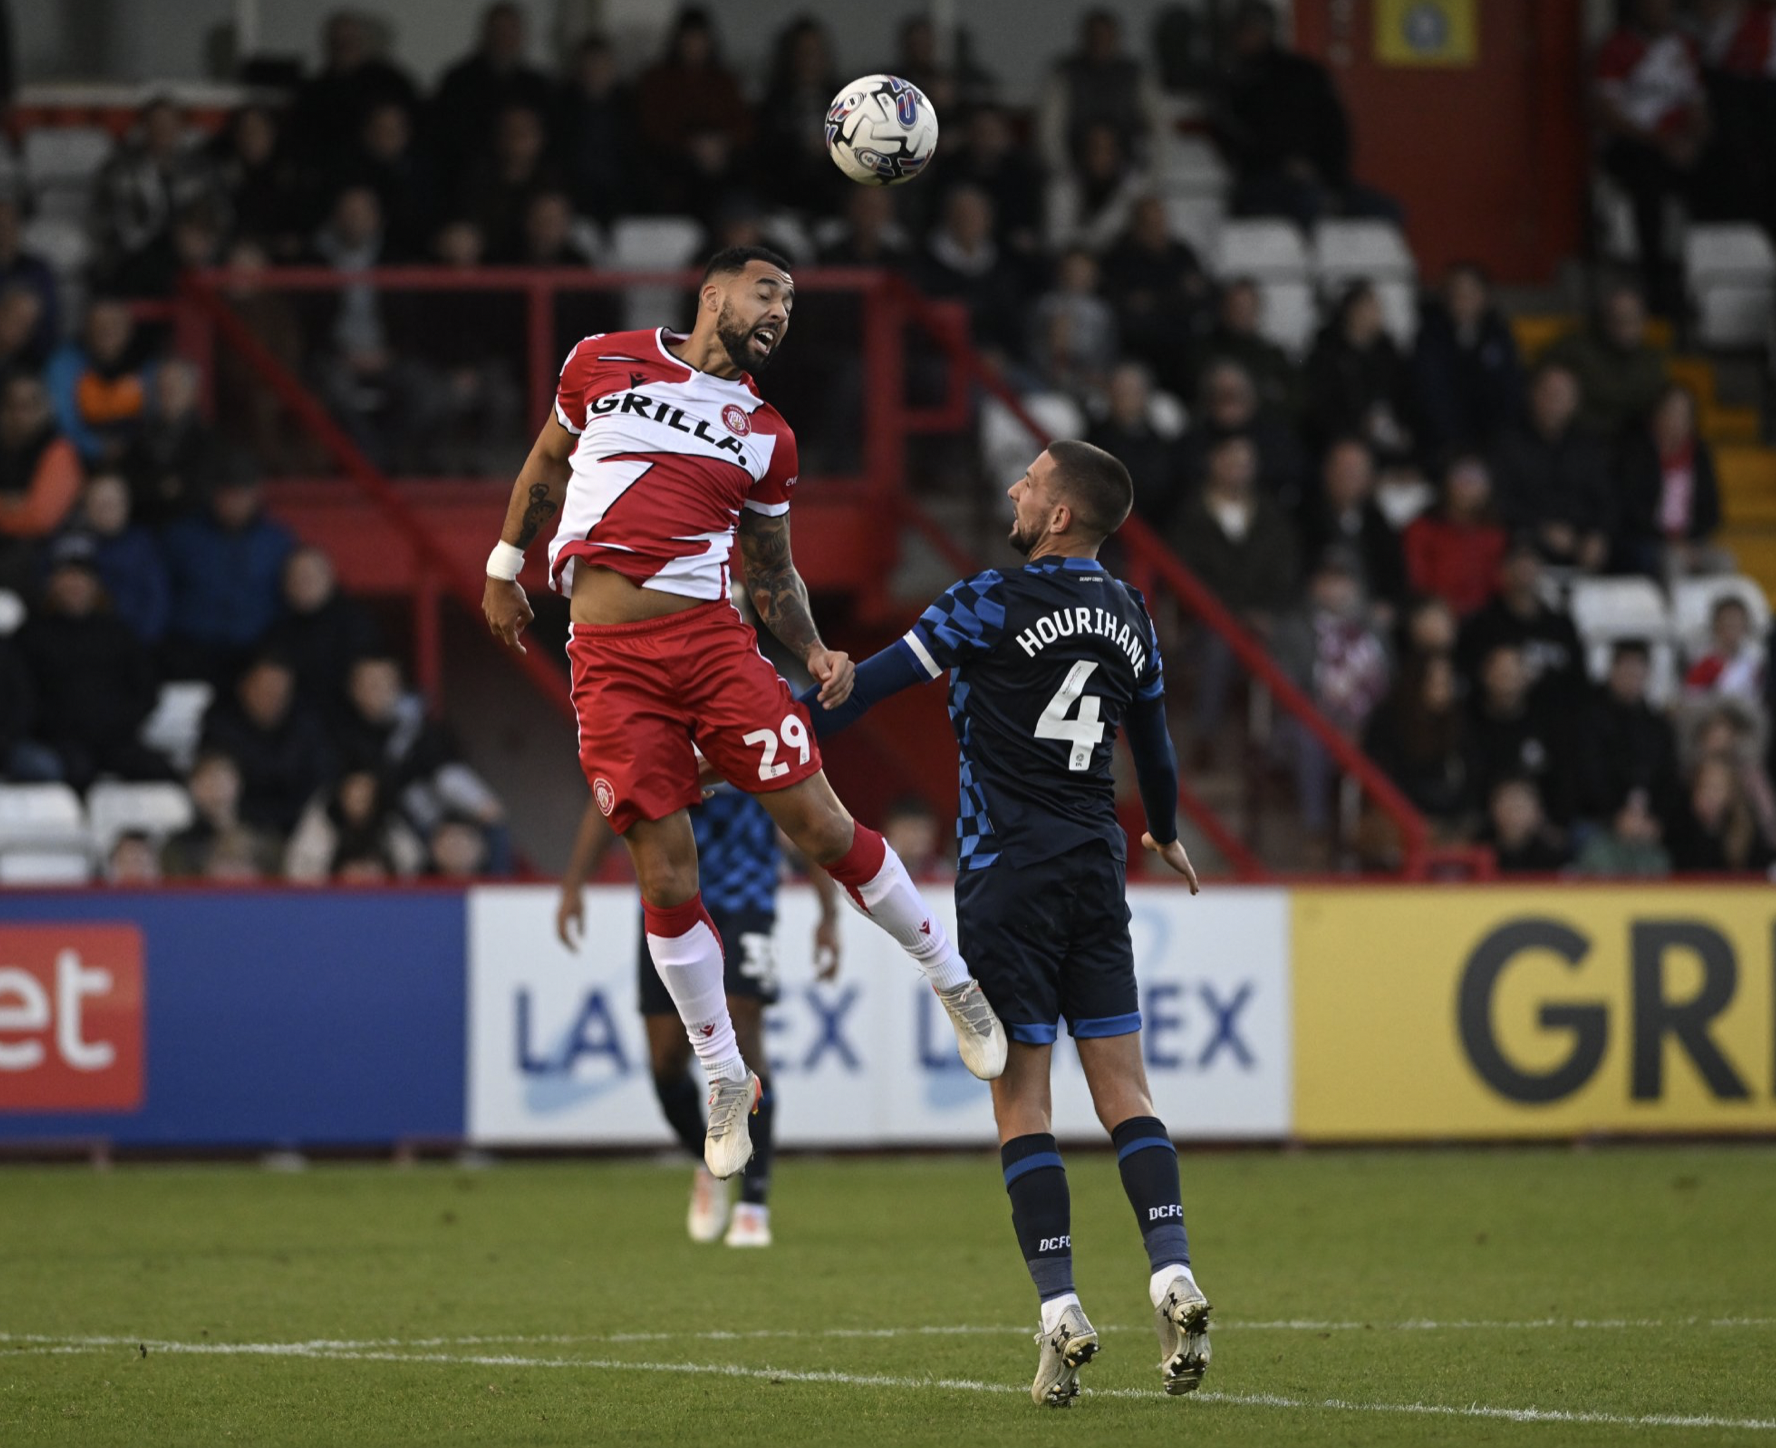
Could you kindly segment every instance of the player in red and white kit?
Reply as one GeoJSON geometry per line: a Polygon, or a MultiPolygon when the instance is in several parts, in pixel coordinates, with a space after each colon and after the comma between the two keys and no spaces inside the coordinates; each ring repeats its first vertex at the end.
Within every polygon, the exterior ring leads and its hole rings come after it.
{"type": "Polygon", "coordinates": [[[752,1152],[747,1118],[759,1097],[759,1082],[741,1058],[726,1005],[720,939],[701,903],[696,852],[686,807],[701,800],[699,750],[725,779],[757,796],[787,837],[845,888],[856,906],[901,943],[935,989],[954,1025],[963,1062],[983,1080],[1000,1075],[1008,1052],[1004,1030],[944,929],[880,834],[852,820],[826,781],[806,710],[758,650],[753,633],[728,601],[728,558],[737,533],[750,596],[763,623],[804,662],[825,703],[840,704],[852,690],[853,664],[822,644],[790,552],[788,512],[798,470],[794,434],[751,382],[783,342],[795,299],[787,262],[767,249],[747,247],[721,252],[704,270],[694,328],[687,336],[663,329],[598,335],[581,340],[564,363],[555,406],[516,481],[499,543],[490,557],[483,607],[492,633],[515,650],[533,613],[516,579],[527,546],[558,510],[562,519],[549,551],[552,587],[571,595],[570,661],[582,766],[596,802],[631,851],[644,903],[649,950],[712,1084],[704,1158],[718,1178],[738,1172],[752,1152]]]}

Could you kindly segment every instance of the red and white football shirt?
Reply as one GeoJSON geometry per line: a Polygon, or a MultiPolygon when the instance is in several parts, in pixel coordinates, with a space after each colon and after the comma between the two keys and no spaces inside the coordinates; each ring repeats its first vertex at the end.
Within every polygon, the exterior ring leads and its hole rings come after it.
{"type": "Polygon", "coordinates": [[[578,438],[560,524],[549,550],[552,587],[569,593],[577,559],[610,568],[644,588],[711,601],[727,597],[729,557],[742,508],[774,516],[787,512],[798,469],[795,436],[775,409],[761,399],[749,376],[729,381],[694,369],[666,350],[678,335],[659,329],[585,337],[566,357],[558,386],[555,418],[578,438]]]}
{"type": "Polygon", "coordinates": [[[1688,37],[1672,31],[1650,39],[1626,27],[1606,39],[1597,56],[1596,79],[1599,92],[1614,102],[1633,125],[1650,132],[1669,132],[1681,126],[1704,101],[1697,49],[1688,37]]]}

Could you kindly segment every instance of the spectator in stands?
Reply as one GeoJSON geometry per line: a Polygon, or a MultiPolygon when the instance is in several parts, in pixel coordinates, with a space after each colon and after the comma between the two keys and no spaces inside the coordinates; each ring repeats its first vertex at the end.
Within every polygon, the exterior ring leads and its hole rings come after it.
{"type": "MultiPolygon", "coordinates": [[[[1168,540],[1182,559],[1244,625],[1266,638],[1273,632],[1276,620],[1293,602],[1298,580],[1298,546],[1291,524],[1279,506],[1258,486],[1258,453],[1250,438],[1227,435],[1209,447],[1206,476],[1200,493],[1186,501],[1172,521],[1168,540]]],[[[1234,657],[1218,633],[1203,631],[1196,712],[1196,736],[1203,746],[1212,748],[1234,678],[1234,657]]]]}
{"type": "Polygon", "coordinates": [[[638,116],[633,88],[620,77],[614,51],[607,37],[595,34],[582,39],[574,51],[573,64],[557,95],[553,130],[565,165],[567,180],[577,210],[606,226],[634,206],[637,184],[633,168],[638,149],[638,116]]]}
{"type": "Polygon", "coordinates": [[[942,224],[933,232],[919,274],[924,289],[934,297],[957,300],[967,307],[976,344],[1004,358],[1018,354],[1022,347],[1022,287],[993,239],[994,221],[991,200],[975,187],[956,187],[946,196],[942,224]]]}
{"type": "Polygon", "coordinates": [[[1170,234],[1162,201],[1150,193],[1133,203],[1128,229],[1103,257],[1104,292],[1116,314],[1124,350],[1146,364],[1169,390],[1186,394],[1191,386],[1190,363],[1197,341],[1207,329],[1210,283],[1194,248],[1170,234]]]}
{"type": "MultiPolygon", "coordinates": [[[[223,348],[215,355],[212,376],[215,393],[218,435],[229,447],[241,449],[269,473],[280,476],[318,466],[316,441],[300,428],[259,374],[231,349],[223,348]]],[[[264,248],[253,240],[236,240],[225,260],[227,275],[225,293],[229,305],[275,361],[285,369],[301,376],[307,363],[307,347],[299,314],[288,293],[264,284],[270,259],[264,248]]]]}
{"type": "Polygon", "coordinates": [[[36,580],[35,556],[39,541],[55,533],[77,502],[82,481],[81,461],[71,443],[59,435],[47,390],[35,377],[20,374],[0,385],[0,587],[25,596],[34,591],[36,580]]]}
{"type": "Polygon", "coordinates": [[[503,117],[517,107],[541,116],[549,112],[553,97],[550,82],[542,72],[526,62],[525,13],[520,5],[503,0],[486,8],[477,49],[444,73],[429,109],[429,124],[448,174],[471,162],[477,149],[486,144],[503,117]]]}
{"type": "Polygon", "coordinates": [[[1310,227],[1324,215],[1378,216],[1399,220],[1399,207],[1388,198],[1354,181],[1350,168],[1351,139],[1348,119],[1328,72],[1318,63],[1279,44],[1279,21],[1273,6],[1260,0],[1242,0],[1234,16],[1231,35],[1232,69],[1214,110],[1212,131],[1237,174],[1232,206],[1239,215],[1282,215],[1310,227]]]}
{"type": "Polygon", "coordinates": [[[410,115],[418,105],[419,92],[409,75],[380,55],[378,37],[366,17],[343,9],[328,16],[322,31],[323,68],[299,86],[290,114],[288,134],[297,157],[316,171],[330,168],[351,149],[372,110],[391,103],[410,115]]]}
{"type": "Polygon", "coordinates": [[[1379,298],[1372,284],[1362,279],[1349,285],[1316,342],[1305,372],[1308,429],[1322,447],[1334,437],[1349,434],[1365,439],[1383,468],[1408,464],[1415,450],[1413,389],[1407,363],[1385,329],[1379,298]]]}
{"type": "Polygon", "coordinates": [[[1521,649],[1532,688],[1545,689],[1567,704],[1577,704],[1587,687],[1583,647],[1569,614],[1547,603],[1543,590],[1545,571],[1538,551],[1530,539],[1520,537],[1513,539],[1496,567],[1497,592],[1463,621],[1457,655],[1465,677],[1475,677],[1483,661],[1496,646],[1509,645],[1521,649]]]}
{"type": "Polygon", "coordinates": [[[1260,331],[1264,297],[1255,280],[1237,276],[1223,285],[1213,324],[1199,346],[1204,359],[1223,359],[1240,364],[1255,385],[1258,405],[1272,417],[1287,420],[1295,418],[1302,408],[1300,371],[1285,351],[1260,331]]]}
{"type": "Polygon", "coordinates": [[[232,756],[217,749],[199,753],[186,784],[196,813],[192,824],[168,838],[161,852],[160,867],[166,878],[175,880],[214,879],[219,863],[226,875],[231,867],[248,866],[253,878],[276,874],[280,862],[278,845],[266,835],[242,823],[239,810],[243,787],[240,767],[232,756]]]}
{"type": "Polygon", "coordinates": [[[777,36],[773,60],[757,115],[761,152],[771,158],[761,177],[768,199],[790,209],[809,212],[831,210],[843,181],[826,152],[824,125],[826,113],[841,82],[835,67],[827,26],[807,14],[791,20],[777,36]]]}
{"type": "Polygon", "coordinates": [[[1087,439],[1119,459],[1128,469],[1133,483],[1135,512],[1151,525],[1162,529],[1184,495],[1186,476],[1179,438],[1162,431],[1152,419],[1152,380],[1141,363],[1125,361],[1115,366],[1108,376],[1105,415],[1092,426],[1087,439]]]}
{"type": "Polygon", "coordinates": [[[1097,121],[1086,130],[1075,166],[1052,174],[1047,185],[1045,231],[1050,248],[1085,247],[1095,252],[1105,250],[1128,228],[1134,207],[1151,187],[1151,178],[1134,164],[1113,126],[1097,121]]]}
{"type": "Polygon", "coordinates": [[[1508,540],[1493,505],[1491,475],[1483,459],[1466,453],[1451,459],[1444,472],[1439,507],[1414,519],[1405,530],[1403,542],[1408,585],[1414,592],[1439,597],[1461,618],[1473,613],[1491,598],[1508,540]]]}
{"type": "Polygon", "coordinates": [[[1478,803],[1470,776],[1465,714],[1460,701],[1458,678],[1448,652],[1431,652],[1409,656],[1403,662],[1391,693],[1371,717],[1364,738],[1364,749],[1431,824],[1438,841],[1446,843],[1462,839],[1478,803]]]}
{"type": "Polygon", "coordinates": [[[169,272],[172,219],[185,208],[214,195],[215,175],[200,151],[186,144],[184,114],[171,100],[159,96],[142,107],[135,130],[97,175],[94,211],[101,252],[98,273],[109,287],[122,295],[141,295],[169,272]]]}
{"type": "Polygon", "coordinates": [[[328,719],[341,719],[347,711],[346,683],[351,666],[358,658],[377,653],[382,645],[380,631],[366,607],[340,590],[330,558],[318,547],[303,545],[290,552],[282,571],[283,616],[266,635],[265,648],[288,662],[295,676],[299,696],[315,705],[328,719]]]}
{"type": "Polygon", "coordinates": [[[196,366],[181,360],[169,360],[156,367],[149,388],[149,404],[143,427],[121,459],[121,469],[130,481],[135,516],[146,526],[157,527],[202,509],[209,495],[225,472],[238,466],[201,413],[201,378],[196,366]]]}
{"type": "Polygon", "coordinates": [[[534,194],[525,208],[519,252],[508,260],[518,265],[541,267],[591,267],[596,261],[579,233],[571,199],[565,190],[547,189],[534,194]]]}
{"type": "Polygon", "coordinates": [[[446,815],[432,830],[427,842],[428,865],[427,873],[438,879],[461,883],[476,880],[486,873],[488,858],[487,838],[473,821],[446,815]]]}
{"type": "Polygon", "coordinates": [[[62,431],[88,464],[116,464],[139,434],[145,417],[148,386],[154,370],[127,303],[114,297],[99,296],[89,303],[80,337],[64,344],[52,358],[45,375],[62,431]]]}
{"type": "Polygon", "coordinates": [[[1056,267],[1053,287],[1037,300],[1032,319],[1030,350],[1042,383],[1048,389],[1068,393],[1083,403],[1101,400],[1108,374],[1118,355],[1115,316],[1100,294],[1098,263],[1089,251],[1076,247],[1063,254],[1056,267]]]}
{"type": "Polygon", "coordinates": [[[1663,878],[1672,872],[1671,854],[1662,843],[1663,827],[1660,817],[1650,806],[1645,790],[1630,790],[1610,816],[1607,828],[1592,832],[1586,840],[1574,865],[1578,874],[1609,878],[1663,878]]]}
{"type": "Polygon", "coordinates": [[[115,887],[139,887],[159,884],[162,878],[157,851],[148,834],[139,830],[125,830],[116,837],[107,858],[104,873],[105,882],[115,887]]]}
{"type": "Polygon", "coordinates": [[[886,72],[908,79],[927,95],[941,115],[993,104],[996,87],[995,78],[977,62],[971,33],[961,25],[952,29],[952,59],[947,62],[940,59],[935,26],[927,13],[912,12],[900,23],[897,56],[886,72]]]}
{"type": "Polygon", "coordinates": [[[1772,164],[1767,138],[1776,132],[1776,14],[1768,4],[1739,0],[1698,0],[1694,15],[1710,128],[1691,188],[1696,213],[1710,218],[1755,220],[1776,232],[1776,168],[1772,164]]]}
{"type": "Polygon", "coordinates": [[[1470,771],[1481,796],[1489,800],[1500,782],[1520,777],[1535,781],[1542,793],[1542,805],[1555,820],[1562,823],[1570,817],[1574,780],[1569,715],[1532,689],[1522,649],[1499,644],[1482,660],[1477,689],[1471,699],[1469,721],[1470,771]]]}
{"type": "Polygon", "coordinates": [[[445,815],[454,813],[476,820],[487,835],[495,872],[504,874],[509,865],[510,845],[503,807],[488,784],[464,761],[447,729],[429,719],[423,697],[405,691],[399,664],[389,656],[368,655],[354,662],[348,678],[349,711],[338,733],[349,768],[374,770],[383,781],[387,796],[417,833],[425,837],[445,815]]]}
{"type": "Polygon", "coordinates": [[[1640,640],[1621,640],[1613,647],[1606,682],[1589,692],[1580,713],[1580,736],[1584,747],[1576,753],[1575,808],[1582,817],[1601,821],[1611,818],[1631,792],[1644,795],[1657,815],[1667,816],[1677,803],[1679,788],[1678,756],[1674,731],[1665,716],[1648,702],[1650,659],[1648,646],[1640,640]]]}
{"type": "Polygon", "coordinates": [[[1672,0],[1627,0],[1622,23],[1601,46],[1594,68],[1593,107],[1602,138],[1601,162],[1605,170],[1628,193],[1647,298],[1656,311],[1675,316],[1681,297],[1663,255],[1664,212],[1667,198],[1687,195],[1707,128],[1706,104],[1695,46],[1675,25],[1672,0]]]}
{"type": "Polygon", "coordinates": [[[75,524],[75,533],[91,542],[93,565],[117,615],[142,642],[157,645],[166,631],[169,609],[169,586],[165,564],[153,534],[131,520],[131,494],[126,480],[115,472],[96,474],[86,485],[75,524]]]}
{"type": "Polygon", "coordinates": [[[1590,573],[1600,571],[1607,562],[1616,513],[1604,452],[1594,438],[1577,422],[1580,394],[1574,372],[1557,362],[1544,362],[1537,367],[1531,386],[1528,417],[1524,424],[1508,430],[1495,449],[1493,463],[1501,512],[1508,527],[1532,532],[1547,561],[1590,573]]]}
{"type": "Polygon", "coordinates": [[[369,857],[381,860],[387,875],[405,879],[418,876],[426,861],[425,847],[395,809],[375,771],[368,769],[355,769],[342,774],[332,786],[307,804],[291,837],[285,855],[284,877],[295,883],[318,884],[345,873],[347,861],[369,857]]]}
{"type": "Polygon", "coordinates": [[[678,13],[662,60],[643,74],[638,85],[639,122],[647,169],[653,180],[654,204],[664,211],[694,215],[707,223],[727,192],[737,184],[753,138],[753,117],[733,72],[722,63],[709,13],[689,6],[678,13]]]}
{"type": "Polygon", "coordinates": [[[1421,306],[1413,359],[1421,447],[1427,456],[1440,457],[1450,449],[1475,450],[1489,448],[1505,426],[1519,420],[1524,382],[1518,350],[1508,321],[1492,301],[1485,272],[1476,263],[1456,263],[1445,274],[1438,296],[1427,297],[1421,306]]]}
{"type": "Polygon", "coordinates": [[[977,188],[993,202],[996,243],[1009,254],[1028,259],[1040,250],[1044,217],[1044,179],[1042,169],[1032,151],[1018,144],[1009,118],[1002,106],[981,105],[966,115],[960,148],[944,151],[933,179],[943,196],[959,185],[977,188]]]}
{"type": "Polygon", "coordinates": [[[413,112],[391,99],[375,105],[366,115],[356,141],[355,153],[336,168],[335,193],[355,185],[368,186],[377,196],[386,237],[380,260],[387,263],[423,256],[443,205],[445,188],[433,159],[415,141],[413,112]]]}
{"type": "Polygon", "coordinates": [[[1580,395],[1579,422],[1600,438],[1612,441],[1644,423],[1667,383],[1663,355],[1646,341],[1647,315],[1640,291],[1630,282],[1616,282],[1605,291],[1596,315],[1588,327],[1560,339],[1547,351],[1546,360],[1568,367],[1577,381],[1580,395]]]}
{"type": "Polygon", "coordinates": [[[1206,475],[1208,454],[1220,442],[1233,436],[1248,439],[1257,450],[1258,478],[1261,491],[1288,512],[1298,509],[1307,471],[1302,451],[1294,432],[1280,417],[1262,411],[1252,377],[1239,362],[1217,359],[1202,374],[1198,403],[1185,439],[1186,469],[1193,484],[1206,475]]]}
{"type": "Polygon", "coordinates": [[[295,693],[295,675],[287,663],[274,655],[262,654],[240,676],[231,693],[220,695],[205,714],[200,749],[225,753],[237,761],[242,783],[239,811],[242,823],[283,840],[290,834],[311,797],[332,777],[337,760],[318,715],[295,693]]]}
{"type": "Polygon", "coordinates": [[[521,248],[523,220],[531,198],[544,191],[561,189],[565,179],[546,156],[547,136],[542,111],[528,106],[513,105],[500,113],[491,146],[466,170],[457,198],[457,217],[472,222],[486,239],[487,255],[501,259],[515,258],[521,248]]]}
{"type": "MultiPolygon", "coordinates": [[[[1407,605],[1399,632],[1398,652],[1405,661],[1440,654],[1454,658],[1459,635],[1459,620],[1446,601],[1434,595],[1418,595],[1407,605]]],[[[1458,676],[1458,684],[1465,682],[1458,676]]]]}
{"type": "Polygon", "coordinates": [[[1717,599],[1710,617],[1710,640],[1707,648],[1686,671],[1683,682],[1686,693],[1739,702],[1761,713],[1766,690],[1765,672],[1768,664],[1763,645],[1753,634],[1749,611],[1743,599],[1729,593],[1717,599]]]}
{"type": "Polygon", "coordinates": [[[915,880],[928,879],[954,874],[940,818],[927,800],[916,794],[902,795],[889,805],[883,815],[882,833],[915,880]]]}
{"type": "Polygon", "coordinates": [[[1622,569],[1664,579],[1732,569],[1731,558],[1711,541],[1721,522],[1721,503],[1712,447],[1697,434],[1695,400],[1687,388],[1671,382],[1663,387],[1644,426],[1623,441],[1618,468],[1621,524],[1618,549],[1622,569]]]}
{"type": "Polygon", "coordinates": [[[102,773],[129,779],[158,779],[171,775],[166,760],[139,742],[138,734],[158,698],[158,681],[151,652],[113,613],[95,568],[90,540],[73,535],[57,541],[41,605],[18,630],[18,647],[30,674],[35,705],[35,740],[58,757],[61,778],[82,792],[102,773]]]}
{"type": "Polygon", "coordinates": [[[265,104],[253,103],[240,108],[210,147],[211,162],[236,235],[255,238],[281,260],[294,260],[300,252],[306,187],[281,130],[278,113],[265,104]]]}
{"type": "Polygon", "coordinates": [[[281,611],[280,582],[284,565],[296,543],[287,529],[264,515],[262,493],[256,477],[244,473],[223,477],[211,495],[206,509],[168,524],[161,537],[171,585],[172,606],[163,658],[168,676],[225,682],[260,643],[281,611]]]}
{"type": "MultiPolygon", "coordinates": [[[[1371,714],[1387,692],[1390,667],[1386,645],[1371,624],[1356,561],[1346,550],[1333,548],[1319,559],[1310,573],[1303,607],[1278,623],[1272,646],[1279,663],[1325,718],[1348,737],[1359,737],[1371,714]]],[[[1279,730],[1279,741],[1292,760],[1302,818],[1316,865],[1330,863],[1329,847],[1332,824],[1332,786],[1336,771],[1324,745],[1291,715],[1279,730]]]]}
{"type": "Polygon", "coordinates": [[[876,266],[899,272],[911,269],[912,259],[905,233],[895,220],[895,192],[885,187],[851,187],[847,193],[842,226],[818,252],[819,264],[827,266],[876,266]]]}
{"type": "Polygon", "coordinates": [[[1121,157],[1143,156],[1156,129],[1157,95],[1150,69],[1124,50],[1120,18],[1110,9],[1094,9],[1081,16],[1078,49],[1058,60],[1038,104],[1037,129],[1043,159],[1051,174],[1059,175],[1083,165],[1094,127],[1105,126],[1121,157]]]}
{"type": "Polygon", "coordinates": [[[1675,816],[1667,835],[1674,866],[1680,871],[1718,872],[1764,870],[1773,857],[1770,842],[1760,829],[1751,803],[1740,788],[1736,772],[1730,760],[1716,755],[1702,758],[1690,776],[1687,797],[1675,816]]]}
{"type": "Polygon", "coordinates": [[[1492,847],[1501,874],[1543,874],[1561,871],[1571,862],[1570,852],[1561,834],[1546,817],[1540,792],[1534,778],[1514,775],[1497,780],[1488,791],[1488,825],[1480,840],[1492,847]]]}
{"type": "Polygon", "coordinates": [[[43,305],[40,295],[28,282],[15,282],[0,287],[0,383],[15,375],[39,376],[43,370],[50,354],[48,341],[42,327],[43,305]]]}
{"type": "Polygon", "coordinates": [[[16,286],[26,288],[39,302],[29,352],[45,358],[61,337],[61,325],[58,287],[54,271],[44,259],[24,249],[22,233],[23,214],[20,199],[11,195],[0,195],[0,291],[9,291],[16,286]]]}
{"type": "Polygon", "coordinates": [[[1760,835],[1767,842],[1776,842],[1776,791],[1761,761],[1764,737],[1769,733],[1767,718],[1741,700],[1722,698],[1710,702],[1702,701],[1680,710],[1676,716],[1681,725],[1679,752],[1691,774],[1702,760],[1720,759],[1732,769],[1737,791],[1750,807],[1760,835]]]}
{"type": "Polygon", "coordinates": [[[41,782],[57,780],[60,773],[60,763],[53,751],[32,741],[36,718],[36,700],[30,672],[13,636],[0,634],[0,779],[18,782],[41,782]]]}
{"type": "Polygon", "coordinates": [[[1381,630],[1389,627],[1406,594],[1406,572],[1401,540],[1375,501],[1375,463],[1368,445],[1358,437],[1335,438],[1323,457],[1320,487],[1308,495],[1302,510],[1302,540],[1307,557],[1318,558],[1334,547],[1343,550],[1370,605],[1370,619],[1381,630]]]}

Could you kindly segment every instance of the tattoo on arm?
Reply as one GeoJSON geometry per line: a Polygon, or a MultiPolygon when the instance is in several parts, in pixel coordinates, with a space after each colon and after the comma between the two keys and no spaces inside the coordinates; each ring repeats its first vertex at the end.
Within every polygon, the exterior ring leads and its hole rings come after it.
{"type": "Polygon", "coordinates": [[[746,571],[748,593],[761,620],[777,638],[804,660],[821,641],[811,615],[806,588],[791,558],[788,516],[771,517],[749,511],[744,515],[738,532],[746,571]]]}
{"type": "Polygon", "coordinates": [[[546,483],[536,483],[529,488],[529,502],[522,516],[516,546],[524,550],[534,541],[542,525],[556,512],[557,506],[551,495],[553,489],[546,483]]]}

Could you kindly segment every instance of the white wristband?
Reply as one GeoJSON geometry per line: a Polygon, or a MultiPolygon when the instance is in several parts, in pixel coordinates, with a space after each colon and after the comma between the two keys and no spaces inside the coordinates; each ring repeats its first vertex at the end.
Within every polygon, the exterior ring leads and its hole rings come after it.
{"type": "Polygon", "coordinates": [[[516,581],[524,563],[524,553],[522,549],[502,541],[495,545],[487,560],[486,572],[489,577],[505,581],[516,581]]]}

